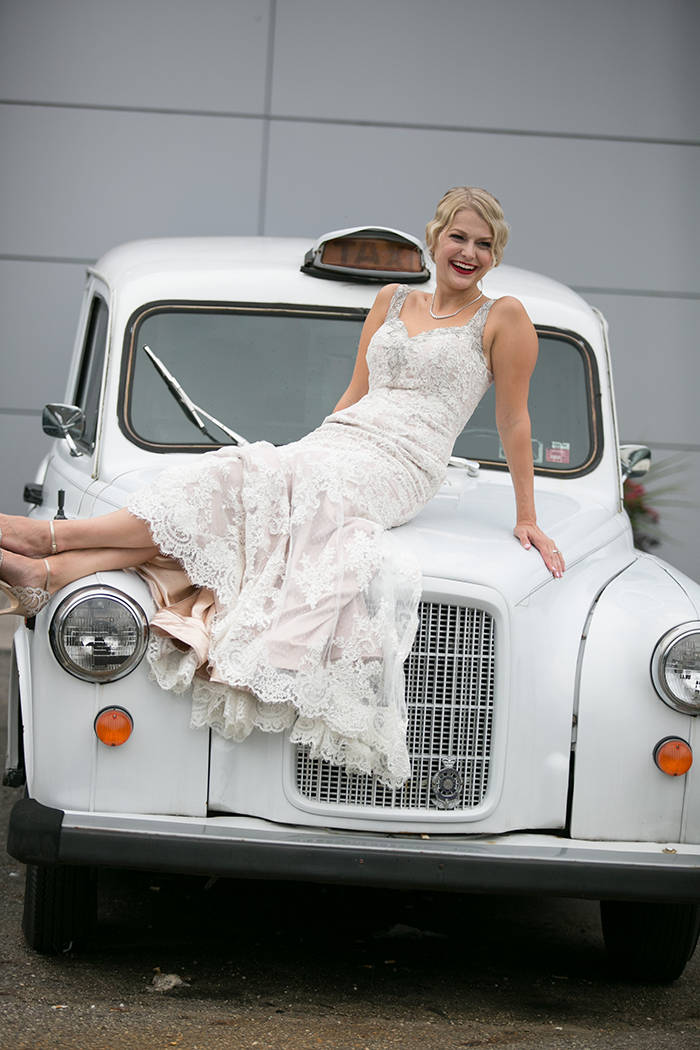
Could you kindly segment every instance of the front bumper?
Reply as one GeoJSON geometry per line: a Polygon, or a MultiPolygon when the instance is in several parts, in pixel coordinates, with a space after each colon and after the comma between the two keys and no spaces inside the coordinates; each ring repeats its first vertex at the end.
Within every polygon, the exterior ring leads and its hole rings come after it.
{"type": "Polygon", "coordinates": [[[7,851],[21,863],[62,864],[155,870],[228,877],[278,879],[476,893],[509,893],[606,899],[700,902],[700,846],[673,844],[580,841],[551,835],[519,833],[489,837],[367,833],[281,825],[256,818],[233,816],[198,818],[67,812],[46,807],[29,798],[16,802],[11,815],[7,851]]]}

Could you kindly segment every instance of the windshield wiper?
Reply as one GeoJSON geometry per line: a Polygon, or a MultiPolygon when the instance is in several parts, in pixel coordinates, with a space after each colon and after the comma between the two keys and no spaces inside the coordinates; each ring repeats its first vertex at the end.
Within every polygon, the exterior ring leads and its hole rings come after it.
{"type": "Polygon", "coordinates": [[[244,445],[248,443],[246,439],[229,428],[199,406],[196,405],[164,364],[148,346],[144,344],[143,349],[164,381],[167,387],[189,420],[215,444],[219,444],[215,436],[210,433],[203,421],[202,416],[206,418],[232,439],[236,445],[244,445]]]}

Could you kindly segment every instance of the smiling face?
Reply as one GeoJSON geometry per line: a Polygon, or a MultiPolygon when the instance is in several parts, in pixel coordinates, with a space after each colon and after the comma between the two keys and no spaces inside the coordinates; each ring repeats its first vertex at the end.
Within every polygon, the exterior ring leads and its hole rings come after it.
{"type": "Polygon", "coordinates": [[[458,211],[452,222],[439,235],[434,251],[434,257],[437,279],[444,282],[455,291],[475,288],[477,283],[492,267],[492,252],[493,236],[487,223],[471,208],[458,211]]]}

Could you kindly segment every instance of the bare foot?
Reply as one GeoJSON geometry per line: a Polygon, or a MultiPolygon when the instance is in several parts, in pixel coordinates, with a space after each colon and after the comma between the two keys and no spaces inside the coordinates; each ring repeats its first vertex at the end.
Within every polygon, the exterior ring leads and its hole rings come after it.
{"type": "Polygon", "coordinates": [[[0,527],[1,535],[0,546],[6,551],[23,555],[29,558],[43,558],[51,553],[51,538],[49,522],[45,520],[0,514],[0,527]]]}
{"type": "MultiPolygon", "coordinates": [[[[45,589],[47,573],[44,561],[26,557],[4,550],[2,560],[0,564],[0,579],[12,587],[29,587],[45,589]]],[[[52,587],[52,591],[56,589],[52,587]]]]}

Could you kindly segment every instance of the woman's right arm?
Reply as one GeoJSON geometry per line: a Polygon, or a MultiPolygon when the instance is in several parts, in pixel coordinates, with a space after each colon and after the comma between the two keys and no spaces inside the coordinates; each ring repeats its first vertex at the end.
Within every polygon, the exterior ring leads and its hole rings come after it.
{"type": "Polygon", "coordinates": [[[351,381],[347,389],[336,406],[334,412],[348,407],[356,403],[368,392],[369,384],[369,377],[366,356],[369,343],[372,337],[385,321],[391,300],[399,285],[391,284],[382,288],[378,294],[372,307],[367,316],[362,331],[355,365],[351,381]]]}

